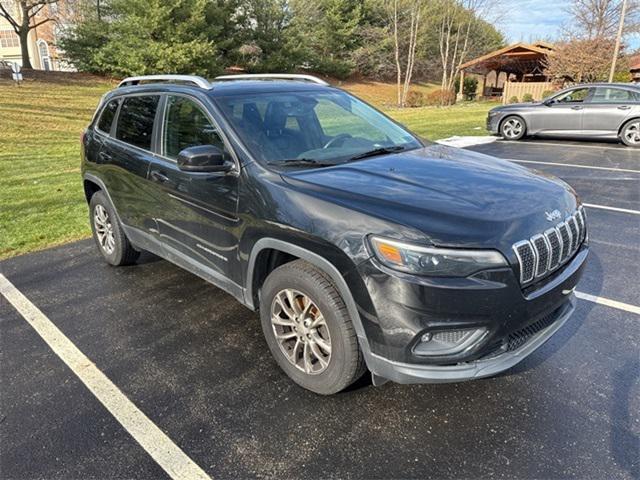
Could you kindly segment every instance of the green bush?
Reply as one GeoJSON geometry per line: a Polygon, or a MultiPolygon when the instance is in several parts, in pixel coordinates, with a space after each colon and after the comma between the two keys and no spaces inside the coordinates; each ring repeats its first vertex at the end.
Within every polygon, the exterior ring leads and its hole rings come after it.
{"type": "Polygon", "coordinates": [[[534,101],[534,99],[533,95],[529,93],[525,93],[522,98],[522,101],[525,103],[530,103],[534,101]]]}
{"type": "Polygon", "coordinates": [[[519,100],[517,96],[513,96],[509,99],[508,103],[512,104],[517,103],[519,103],[519,100]]]}
{"type": "Polygon", "coordinates": [[[406,101],[404,106],[413,108],[417,107],[421,107],[425,105],[425,97],[423,93],[418,91],[413,90],[408,92],[406,101]]]}
{"type": "MultiPolygon", "coordinates": [[[[475,98],[477,92],[478,80],[477,78],[467,76],[464,80],[463,91],[463,95],[466,100],[471,100],[475,98]]],[[[456,77],[454,88],[454,92],[459,92],[460,83],[460,79],[456,77]]]]}

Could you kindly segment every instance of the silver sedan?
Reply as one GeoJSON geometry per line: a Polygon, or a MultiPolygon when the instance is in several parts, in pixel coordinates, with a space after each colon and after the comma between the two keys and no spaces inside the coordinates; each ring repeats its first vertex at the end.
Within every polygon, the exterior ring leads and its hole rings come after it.
{"type": "Polygon", "coordinates": [[[619,139],[627,145],[633,147],[640,147],[640,85],[628,84],[606,84],[579,85],[565,89],[540,102],[506,105],[494,108],[488,113],[487,128],[492,134],[500,135],[507,140],[518,140],[526,136],[540,135],[549,136],[581,136],[593,138],[608,138],[619,139]]]}

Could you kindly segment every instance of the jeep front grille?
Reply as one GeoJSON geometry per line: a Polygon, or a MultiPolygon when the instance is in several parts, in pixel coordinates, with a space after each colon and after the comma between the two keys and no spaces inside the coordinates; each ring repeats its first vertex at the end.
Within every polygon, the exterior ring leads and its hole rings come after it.
{"type": "Polygon", "coordinates": [[[586,237],[586,217],[584,209],[581,205],[576,212],[554,227],[540,234],[536,234],[529,239],[515,243],[512,247],[518,260],[520,275],[520,284],[525,285],[554,271],[572,257],[586,237]]]}

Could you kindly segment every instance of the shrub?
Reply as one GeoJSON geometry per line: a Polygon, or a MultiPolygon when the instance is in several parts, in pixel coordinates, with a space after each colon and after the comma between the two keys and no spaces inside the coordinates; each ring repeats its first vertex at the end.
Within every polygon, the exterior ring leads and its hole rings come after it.
{"type": "Polygon", "coordinates": [[[426,95],[425,100],[425,104],[431,106],[444,106],[453,105],[456,99],[456,95],[454,91],[450,90],[443,89],[439,89],[433,91],[426,95]]]}
{"type": "Polygon", "coordinates": [[[529,103],[534,101],[534,99],[533,95],[529,93],[525,93],[522,98],[522,101],[525,103],[529,103]]]}
{"type": "Polygon", "coordinates": [[[512,104],[520,102],[517,96],[513,96],[509,99],[508,103],[512,104]]]}
{"type": "MultiPolygon", "coordinates": [[[[477,91],[478,81],[479,80],[475,77],[466,76],[464,80],[463,91],[464,98],[467,100],[472,100],[475,98],[477,91]]],[[[460,82],[459,76],[455,81],[454,90],[455,92],[459,92],[460,82]]]]}
{"type": "Polygon", "coordinates": [[[415,90],[412,90],[408,92],[405,104],[405,106],[413,108],[417,107],[421,107],[425,105],[425,97],[423,93],[415,90]]]}

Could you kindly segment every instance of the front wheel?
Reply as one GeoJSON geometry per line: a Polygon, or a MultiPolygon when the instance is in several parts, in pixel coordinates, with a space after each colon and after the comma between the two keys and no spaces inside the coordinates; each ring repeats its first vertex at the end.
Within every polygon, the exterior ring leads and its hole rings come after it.
{"type": "Polygon", "coordinates": [[[500,133],[503,138],[507,140],[519,140],[523,138],[526,132],[526,125],[523,119],[519,117],[515,116],[509,116],[502,121],[500,128],[500,133]]]}
{"type": "Polygon", "coordinates": [[[640,119],[636,119],[629,122],[622,128],[620,136],[621,139],[624,144],[631,147],[640,147],[640,119]]]}
{"type": "Polygon", "coordinates": [[[302,260],[297,260],[278,267],[268,276],[261,291],[260,300],[260,312],[263,331],[269,348],[277,363],[292,380],[301,386],[318,394],[329,395],[339,392],[361,377],[365,370],[365,365],[354,328],[343,300],[333,283],[321,270],[302,260]]]}

